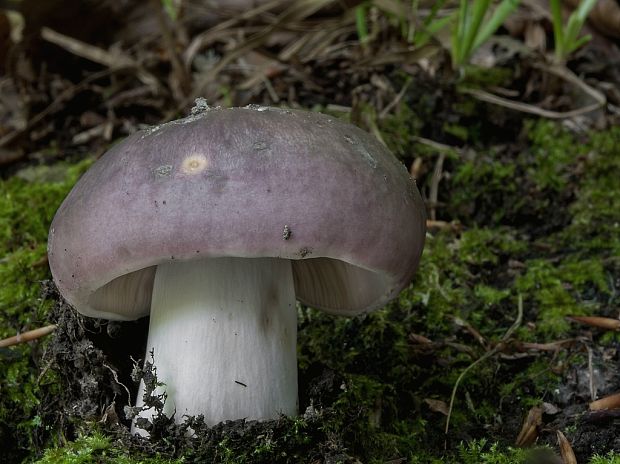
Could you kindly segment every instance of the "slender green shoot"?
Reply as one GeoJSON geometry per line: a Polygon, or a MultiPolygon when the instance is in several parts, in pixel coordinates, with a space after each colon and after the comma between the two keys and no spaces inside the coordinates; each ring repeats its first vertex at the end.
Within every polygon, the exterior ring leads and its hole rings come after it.
{"type": "Polygon", "coordinates": [[[173,21],[176,21],[179,12],[178,7],[173,0],[161,0],[162,6],[163,6],[165,11],[168,15],[173,21]]]}
{"type": "Polygon", "coordinates": [[[468,63],[473,53],[497,31],[511,13],[515,11],[519,4],[519,0],[501,0],[491,13],[492,0],[460,0],[456,21],[456,26],[453,30],[452,37],[452,60],[454,68],[459,68],[468,63]]]}
{"type": "Polygon", "coordinates": [[[561,0],[550,0],[555,46],[555,58],[558,63],[565,63],[569,55],[574,51],[586,43],[591,39],[591,35],[579,36],[582,28],[590,12],[596,3],[596,0],[582,0],[577,8],[569,17],[565,25],[562,17],[561,0]]]}
{"type": "Polygon", "coordinates": [[[367,7],[365,3],[362,3],[355,8],[355,16],[357,33],[360,43],[364,45],[364,44],[368,43],[369,38],[367,22],[366,17],[367,11],[367,7]]]}
{"type": "Polygon", "coordinates": [[[375,8],[384,15],[390,19],[391,23],[398,27],[402,37],[411,45],[415,47],[420,47],[424,45],[438,32],[453,20],[453,16],[439,16],[440,9],[446,4],[447,0],[439,0],[433,3],[428,15],[422,18],[419,14],[419,0],[411,0],[410,5],[404,2],[385,0],[371,0],[359,4],[354,10],[358,38],[362,45],[367,44],[371,39],[368,24],[368,13],[371,8],[375,8]]]}
{"type": "Polygon", "coordinates": [[[424,18],[420,27],[415,32],[409,41],[409,42],[419,47],[425,45],[429,40],[449,23],[453,21],[453,16],[450,15],[442,17],[438,17],[439,10],[443,7],[447,0],[439,0],[434,2],[432,7],[428,16],[424,18]]]}

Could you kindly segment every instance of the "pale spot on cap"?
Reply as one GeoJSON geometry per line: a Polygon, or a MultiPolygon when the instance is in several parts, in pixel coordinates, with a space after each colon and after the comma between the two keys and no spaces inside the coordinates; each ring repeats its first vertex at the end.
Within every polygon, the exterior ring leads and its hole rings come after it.
{"type": "Polygon", "coordinates": [[[181,171],[186,174],[197,174],[205,170],[208,165],[208,161],[204,155],[199,155],[195,154],[187,157],[182,161],[181,171]]]}

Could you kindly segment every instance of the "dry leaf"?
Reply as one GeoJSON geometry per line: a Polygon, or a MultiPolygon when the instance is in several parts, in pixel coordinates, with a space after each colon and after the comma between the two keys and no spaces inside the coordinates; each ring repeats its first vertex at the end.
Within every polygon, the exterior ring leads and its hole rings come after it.
{"type": "Polygon", "coordinates": [[[620,393],[616,393],[597,400],[590,403],[589,409],[593,411],[597,410],[612,409],[616,409],[620,407],[620,393]]]}
{"type": "Polygon", "coordinates": [[[427,398],[423,400],[429,407],[433,412],[438,412],[446,416],[448,416],[449,412],[449,408],[448,406],[444,401],[427,398]]]}
{"type": "Polygon", "coordinates": [[[570,443],[562,432],[558,430],[557,433],[558,442],[560,449],[560,453],[564,464],[577,464],[576,458],[570,443]]]}
{"type": "Polygon", "coordinates": [[[538,437],[538,428],[542,423],[542,416],[543,412],[542,408],[535,406],[529,410],[528,414],[524,422],[521,430],[515,442],[516,446],[525,447],[532,445],[538,437]]]}

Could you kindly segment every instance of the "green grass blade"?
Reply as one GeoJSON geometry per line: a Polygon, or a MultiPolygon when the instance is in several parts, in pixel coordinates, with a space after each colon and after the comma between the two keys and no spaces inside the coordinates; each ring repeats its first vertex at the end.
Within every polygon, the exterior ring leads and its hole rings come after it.
{"type": "Polygon", "coordinates": [[[457,23],[457,27],[454,29],[452,37],[452,49],[453,65],[458,66],[463,62],[463,41],[467,26],[467,18],[469,10],[468,0],[460,0],[457,23]]]}
{"type": "Polygon", "coordinates": [[[473,45],[474,50],[477,48],[490,38],[504,22],[510,14],[511,14],[519,7],[520,0],[502,0],[493,13],[490,19],[482,27],[479,32],[473,45]]]}
{"type": "Polygon", "coordinates": [[[565,26],[562,25],[561,18],[561,13],[559,5],[559,0],[551,0],[552,4],[553,24],[556,43],[556,59],[563,62],[569,54],[590,40],[590,37],[586,37],[578,38],[579,34],[590,12],[596,3],[596,0],[585,0],[581,1],[577,9],[570,16],[565,26]]]}
{"type": "Polygon", "coordinates": [[[436,33],[442,29],[449,23],[454,19],[454,15],[450,15],[445,17],[437,19],[429,24],[425,26],[425,30],[432,34],[436,33]]]}
{"type": "Polygon", "coordinates": [[[448,24],[453,21],[454,21],[456,13],[451,14],[451,15],[437,19],[433,21],[428,24],[422,26],[416,33],[413,40],[414,44],[418,47],[425,45],[429,41],[431,37],[442,29],[448,24]]]}
{"type": "Polygon", "coordinates": [[[177,7],[172,0],[161,0],[161,3],[164,8],[165,11],[168,15],[172,21],[176,21],[176,20],[178,16],[178,9],[177,7]]]}
{"type": "Polygon", "coordinates": [[[567,50],[567,53],[571,53],[582,46],[586,43],[590,41],[593,37],[590,35],[586,35],[581,37],[572,43],[571,47],[567,50]]]}
{"type": "MultiPolygon", "coordinates": [[[[443,18],[436,20],[437,15],[439,11],[443,6],[447,0],[440,0],[435,2],[431,8],[429,15],[423,20],[422,25],[426,28],[430,28],[431,24],[437,21],[442,21],[443,18]]],[[[451,17],[454,15],[450,15],[446,17],[451,17]]]]}
{"type": "Polygon", "coordinates": [[[550,4],[552,16],[552,20],[554,36],[556,58],[561,59],[564,55],[564,34],[561,9],[561,4],[560,0],[550,0],[550,4]]]}
{"type": "Polygon", "coordinates": [[[467,61],[475,48],[474,43],[479,33],[480,26],[489,8],[491,1],[489,0],[474,0],[472,11],[469,21],[468,28],[463,39],[463,55],[464,61],[467,61]]]}
{"type": "Polygon", "coordinates": [[[563,47],[566,51],[570,47],[572,43],[574,43],[581,28],[581,26],[578,21],[575,15],[573,13],[569,18],[563,33],[563,47]]]}
{"type": "MultiPolygon", "coordinates": [[[[415,38],[417,34],[416,25],[416,18],[418,14],[419,4],[419,0],[411,0],[410,9],[408,13],[408,18],[406,18],[407,27],[406,28],[406,38],[408,43],[414,43],[415,38]]],[[[432,9],[431,12],[432,15],[432,9]]]]}
{"type": "Polygon", "coordinates": [[[582,0],[579,5],[578,9],[573,13],[579,20],[581,24],[585,23],[590,12],[595,5],[597,0],[582,0]]]}
{"type": "Polygon", "coordinates": [[[368,42],[368,31],[366,17],[366,8],[363,4],[356,7],[355,10],[356,27],[358,36],[361,43],[364,44],[368,42]]]}

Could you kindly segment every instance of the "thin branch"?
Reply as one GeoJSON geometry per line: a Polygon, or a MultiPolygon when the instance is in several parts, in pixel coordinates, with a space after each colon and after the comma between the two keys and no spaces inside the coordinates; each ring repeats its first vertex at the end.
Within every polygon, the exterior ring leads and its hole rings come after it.
{"type": "Polygon", "coordinates": [[[408,78],[403,86],[399,92],[391,102],[387,105],[385,107],[381,112],[378,117],[380,120],[385,118],[394,107],[401,101],[410,85],[414,81],[410,78],[408,78]]]}
{"type": "Polygon", "coordinates": [[[114,379],[116,383],[124,388],[127,394],[128,398],[128,403],[129,405],[133,404],[131,400],[131,395],[129,390],[126,385],[125,385],[119,381],[117,372],[114,369],[104,362],[103,365],[105,367],[111,372],[114,379]]]}
{"type": "Polygon", "coordinates": [[[552,119],[562,119],[576,117],[596,110],[606,105],[606,97],[600,92],[592,87],[564,66],[556,65],[536,65],[537,68],[554,75],[577,87],[594,100],[596,102],[577,109],[568,111],[560,112],[544,109],[537,106],[508,99],[477,89],[462,89],[461,91],[483,101],[505,107],[511,109],[552,119]]]}
{"type": "Polygon", "coordinates": [[[64,103],[72,98],[79,92],[87,88],[90,83],[108,75],[112,74],[114,70],[106,69],[90,75],[77,84],[66,89],[61,93],[43,110],[29,119],[25,127],[16,130],[7,134],[0,139],[0,148],[9,144],[26,132],[30,130],[42,121],[47,116],[61,110],[64,103]]]}
{"type": "Polygon", "coordinates": [[[111,52],[65,35],[46,27],[41,28],[41,37],[45,40],[56,45],[77,56],[81,57],[110,68],[127,67],[131,67],[135,65],[134,60],[123,54],[119,51],[111,52]]]}
{"type": "Polygon", "coordinates": [[[515,101],[501,97],[495,95],[478,89],[461,89],[461,92],[471,95],[479,100],[505,107],[506,108],[551,119],[562,119],[574,117],[594,111],[602,106],[600,103],[594,103],[578,109],[562,112],[558,112],[544,109],[534,105],[515,101]]]}
{"type": "Polygon", "coordinates": [[[591,401],[595,400],[597,395],[596,386],[594,382],[593,361],[593,353],[590,347],[586,345],[586,349],[588,354],[588,364],[589,382],[589,386],[591,401]]]}
{"type": "Polygon", "coordinates": [[[180,56],[176,49],[174,33],[169,24],[162,7],[162,2],[159,0],[151,0],[156,13],[157,19],[161,29],[165,45],[167,49],[173,72],[176,75],[177,81],[182,91],[185,95],[189,90],[191,86],[191,78],[186,67],[183,64],[180,56]]]}
{"type": "Polygon", "coordinates": [[[430,190],[429,194],[430,214],[430,219],[434,222],[436,219],[436,209],[438,202],[438,196],[439,184],[443,175],[443,165],[445,158],[445,151],[441,151],[437,160],[435,166],[431,180],[430,190]]]}
{"type": "Polygon", "coordinates": [[[426,138],[418,136],[412,136],[412,140],[421,144],[426,145],[439,151],[454,152],[458,152],[459,148],[458,147],[445,144],[426,138]]]}
{"type": "Polygon", "coordinates": [[[118,50],[111,52],[65,35],[55,31],[45,26],[41,31],[41,37],[47,41],[56,45],[75,55],[100,64],[114,70],[123,69],[135,69],[137,78],[142,82],[154,89],[159,88],[159,82],[155,76],[148,72],[135,60],[131,57],[118,50]]]}
{"type": "Polygon", "coordinates": [[[589,405],[590,411],[595,411],[616,409],[620,408],[620,393],[616,393],[611,395],[610,395],[592,402],[589,405]]]}
{"type": "Polygon", "coordinates": [[[499,342],[492,350],[488,351],[462,371],[456,381],[451,394],[447,418],[446,417],[445,433],[447,436],[449,429],[450,421],[456,395],[459,385],[467,373],[476,366],[503,349],[504,344],[512,335],[521,324],[523,315],[523,302],[522,295],[518,294],[518,312],[517,317],[511,327],[506,332],[499,342]]]}
{"type": "Polygon", "coordinates": [[[44,327],[17,334],[17,335],[1,340],[0,341],[0,347],[6,347],[15,345],[33,340],[38,339],[51,333],[55,330],[57,326],[53,324],[44,327]]]}

